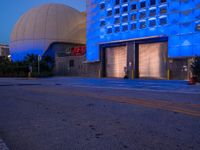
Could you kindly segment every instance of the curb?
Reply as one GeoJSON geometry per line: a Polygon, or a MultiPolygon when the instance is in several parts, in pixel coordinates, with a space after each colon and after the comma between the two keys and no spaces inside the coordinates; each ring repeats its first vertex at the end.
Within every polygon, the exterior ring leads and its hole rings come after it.
{"type": "Polygon", "coordinates": [[[8,148],[2,139],[0,137],[0,150],[10,150],[8,148]]]}

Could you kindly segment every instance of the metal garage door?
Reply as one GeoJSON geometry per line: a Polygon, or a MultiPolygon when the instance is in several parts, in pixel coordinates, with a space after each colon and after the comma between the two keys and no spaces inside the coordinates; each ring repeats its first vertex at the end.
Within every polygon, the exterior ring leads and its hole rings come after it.
{"type": "Polygon", "coordinates": [[[162,79],[167,78],[167,44],[166,42],[162,42],[162,43],[141,44],[139,46],[139,76],[143,78],[157,78],[162,79]]]}
{"type": "Polygon", "coordinates": [[[112,77],[123,78],[125,75],[124,69],[127,65],[127,50],[126,46],[119,46],[121,47],[117,47],[107,48],[106,51],[106,76],[108,77],[112,77]]]}

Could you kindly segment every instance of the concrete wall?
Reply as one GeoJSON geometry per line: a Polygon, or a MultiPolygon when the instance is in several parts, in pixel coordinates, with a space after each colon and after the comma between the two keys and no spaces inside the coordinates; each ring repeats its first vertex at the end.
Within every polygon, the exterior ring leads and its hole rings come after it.
{"type": "Polygon", "coordinates": [[[85,56],[72,56],[58,57],[58,55],[55,59],[55,66],[54,71],[55,75],[60,76],[73,76],[90,77],[99,77],[100,63],[96,62],[97,63],[88,63],[84,60],[86,59],[85,56]],[[74,65],[72,66],[70,66],[70,61],[73,61],[74,63],[74,65]]]}
{"type": "Polygon", "coordinates": [[[188,80],[190,75],[190,70],[191,60],[193,59],[189,58],[179,58],[177,59],[169,59],[168,64],[169,62],[170,75],[170,79],[177,80],[177,79],[180,80],[188,80]]]}

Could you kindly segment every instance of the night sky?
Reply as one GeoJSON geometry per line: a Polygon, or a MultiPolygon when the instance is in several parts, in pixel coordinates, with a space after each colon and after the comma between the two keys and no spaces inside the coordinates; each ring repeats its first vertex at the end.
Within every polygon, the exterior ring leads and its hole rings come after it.
{"type": "Polygon", "coordinates": [[[68,5],[73,7],[81,11],[85,11],[86,4],[85,0],[1,0],[0,7],[1,12],[0,15],[0,44],[9,44],[10,35],[14,26],[19,18],[30,9],[37,6],[47,3],[60,3],[68,5]]]}

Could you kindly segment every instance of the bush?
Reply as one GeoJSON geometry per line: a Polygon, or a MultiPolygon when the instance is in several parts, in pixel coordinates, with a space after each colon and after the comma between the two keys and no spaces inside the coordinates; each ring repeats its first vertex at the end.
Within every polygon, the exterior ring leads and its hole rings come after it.
{"type": "Polygon", "coordinates": [[[191,65],[191,69],[193,77],[196,77],[199,83],[200,81],[200,57],[195,57],[193,60],[192,64],[191,65]]]}
{"type": "Polygon", "coordinates": [[[39,75],[38,72],[38,56],[36,55],[31,54],[26,56],[24,61],[16,62],[12,62],[8,59],[6,58],[0,59],[0,77],[28,77],[28,73],[29,71],[28,66],[31,65],[32,67],[32,77],[48,77],[53,76],[53,74],[54,60],[50,57],[49,56],[43,57],[43,58],[40,62],[40,69],[41,71],[39,75]]]}

